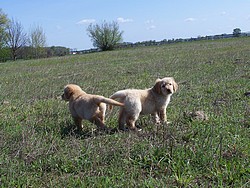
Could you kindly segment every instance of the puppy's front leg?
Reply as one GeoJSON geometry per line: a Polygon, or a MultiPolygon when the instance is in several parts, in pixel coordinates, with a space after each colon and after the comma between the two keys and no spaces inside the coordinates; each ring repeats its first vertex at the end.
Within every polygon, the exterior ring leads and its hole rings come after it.
{"type": "Polygon", "coordinates": [[[74,122],[77,127],[78,130],[82,130],[82,119],[78,117],[73,117],[74,122]]]}
{"type": "Polygon", "coordinates": [[[166,122],[167,121],[166,112],[166,108],[162,109],[161,109],[158,114],[159,114],[159,117],[162,123],[166,122]]]}
{"type": "Polygon", "coordinates": [[[150,115],[154,116],[153,117],[153,120],[155,124],[160,124],[160,122],[161,124],[160,119],[157,113],[156,112],[150,115]]]}

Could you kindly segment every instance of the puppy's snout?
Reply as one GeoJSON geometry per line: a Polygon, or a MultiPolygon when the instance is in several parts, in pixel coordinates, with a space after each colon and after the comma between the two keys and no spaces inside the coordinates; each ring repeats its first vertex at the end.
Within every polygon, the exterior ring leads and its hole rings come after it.
{"type": "Polygon", "coordinates": [[[172,93],[171,89],[167,89],[168,94],[169,93],[172,93]]]}
{"type": "Polygon", "coordinates": [[[64,94],[62,94],[61,97],[62,100],[65,100],[64,94]]]}

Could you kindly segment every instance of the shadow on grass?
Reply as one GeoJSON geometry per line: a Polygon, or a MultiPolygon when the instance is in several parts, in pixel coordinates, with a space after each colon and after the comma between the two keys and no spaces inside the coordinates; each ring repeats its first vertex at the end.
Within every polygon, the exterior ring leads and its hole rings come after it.
{"type": "Polygon", "coordinates": [[[119,132],[118,128],[108,128],[105,130],[99,130],[95,127],[89,129],[89,127],[85,127],[81,130],[77,129],[75,125],[71,122],[66,122],[66,124],[61,124],[61,137],[64,138],[71,136],[78,138],[85,139],[87,139],[93,137],[105,135],[111,135],[116,133],[119,132]]]}
{"type": "Polygon", "coordinates": [[[146,138],[150,138],[159,137],[159,138],[164,137],[164,140],[165,139],[172,136],[168,129],[170,128],[169,125],[157,125],[153,123],[150,119],[150,117],[141,117],[136,123],[136,129],[137,127],[138,131],[130,130],[125,126],[125,130],[119,130],[118,126],[114,128],[108,127],[104,130],[99,130],[94,124],[90,124],[86,123],[82,130],[78,130],[77,128],[72,121],[68,121],[60,123],[60,130],[61,138],[63,139],[69,137],[73,137],[81,139],[87,139],[96,137],[100,136],[111,135],[118,133],[130,134],[134,134],[140,137],[146,138]]]}

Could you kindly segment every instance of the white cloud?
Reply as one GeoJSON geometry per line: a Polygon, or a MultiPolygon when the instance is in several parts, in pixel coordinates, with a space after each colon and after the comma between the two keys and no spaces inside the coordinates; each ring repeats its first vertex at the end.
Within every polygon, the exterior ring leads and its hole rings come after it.
{"type": "Polygon", "coordinates": [[[149,25],[151,26],[147,27],[147,30],[152,30],[156,28],[156,26],[154,25],[149,25]]]}
{"type": "Polygon", "coordinates": [[[152,19],[151,20],[147,20],[146,19],[145,24],[153,24],[154,22],[154,20],[152,19]]]}
{"type": "Polygon", "coordinates": [[[94,19],[84,19],[80,21],[75,24],[78,24],[80,25],[93,23],[97,20],[94,19]]]}
{"type": "Polygon", "coordinates": [[[122,23],[133,22],[133,19],[127,19],[120,17],[116,19],[118,20],[117,21],[120,23],[122,23]]]}
{"type": "Polygon", "coordinates": [[[224,11],[223,11],[219,14],[222,16],[226,15],[227,13],[224,11]]]}
{"type": "Polygon", "coordinates": [[[196,21],[196,19],[191,17],[186,19],[185,18],[185,22],[192,22],[196,21]]]}
{"type": "Polygon", "coordinates": [[[148,20],[146,20],[145,23],[147,26],[147,30],[152,30],[156,28],[155,23],[154,25],[154,20],[152,19],[148,20]]]}

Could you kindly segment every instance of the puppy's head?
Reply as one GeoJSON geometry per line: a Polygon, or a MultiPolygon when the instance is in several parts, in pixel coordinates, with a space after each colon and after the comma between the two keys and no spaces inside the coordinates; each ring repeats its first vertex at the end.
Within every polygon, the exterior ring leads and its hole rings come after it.
{"type": "Polygon", "coordinates": [[[178,87],[178,85],[175,81],[174,78],[170,77],[166,77],[162,79],[157,79],[153,88],[156,93],[161,94],[166,96],[167,95],[172,94],[177,91],[178,87]]]}
{"type": "Polygon", "coordinates": [[[62,95],[62,100],[69,101],[72,96],[73,98],[73,95],[77,93],[82,91],[82,89],[77,85],[71,84],[67,84],[69,85],[66,85],[64,89],[64,93],[62,95]]]}

